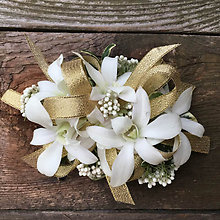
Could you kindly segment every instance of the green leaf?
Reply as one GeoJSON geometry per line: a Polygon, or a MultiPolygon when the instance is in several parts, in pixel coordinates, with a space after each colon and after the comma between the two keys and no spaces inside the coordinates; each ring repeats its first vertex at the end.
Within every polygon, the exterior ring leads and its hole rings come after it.
{"type": "Polygon", "coordinates": [[[163,95],[161,92],[156,92],[152,93],[149,97],[150,101],[151,100],[160,96],[163,95]]]}
{"type": "Polygon", "coordinates": [[[81,53],[85,53],[84,54],[92,56],[94,58],[99,62],[99,58],[94,54],[91,52],[86,50],[82,50],[81,53]]]}
{"type": "Polygon", "coordinates": [[[109,45],[108,45],[103,52],[101,58],[102,60],[106,57],[110,55],[111,51],[111,50],[117,45],[113,43],[109,45]]]}

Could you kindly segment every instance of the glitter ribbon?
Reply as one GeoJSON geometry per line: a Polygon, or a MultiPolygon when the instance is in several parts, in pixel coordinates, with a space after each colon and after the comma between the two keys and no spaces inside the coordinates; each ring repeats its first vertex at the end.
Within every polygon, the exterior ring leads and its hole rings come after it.
{"type": "MultiPolygon", "coordinates": [[[[127,81],[125,85],[136,89],[141,86],[144,88],[149,95],[162,87],[171,80],[174,82],[174,88],[168,93],[155,98],[150,101],[151,109],[151,118],[158,116],[168,108],[172,106],[184,90],[192,86],[191,84],[183,83],[180,79],[179,74],[173,66],[163,63],[162,59],[165,55],[180,45],[178,44],[177,44],[154,48],[149,52],[148,52],[139,63],[127,81]]],[[[65,83],[70,92],[70,96],[66,97],[56,97],[46,98],[43,103],[51,118],[51,119],[62,118],[82,117],[87,115],[93,110],[97,103],[88,99],[92,89],[88,79],[84,65],[80,59],[75,59],[68,62],[64,62],[61,67],[65,83]]],[[[126,184],[118,187],[112,187],[110,184],[110,177],[106,176],[106,178],[112,193],[115,200],[121,202],[134,205],[134,202],[126,184]]],[[[208,153],[209,151],[210,141],[209,137],[198,138],[188,133],[185,133],[191,143],[193,152],[208,153]]],[[[53,81],[47,73],[48,65],[42,53],[29,38],[30,37],[26,36],[27,41],[32,52],[39,66],[49,81],[53,81]]],[[[11,106],[19,110],[20,110],[20,96],[22,95],[11,89],[6,91],[2,98],[2,101],[11,106]]],[[[49,146],[45,144],[42,148],[24,157],[23,160],[31,166],[36,168],[37,160],[38,156],[49,146]]],[[[75,160],[73,163],[66,165],[61,165],[55,175],[60,178],[65,176],[79,164],[79,160],[75,160]]],[[[141,167],[142,159],[137,155],[135,155],[135,167],[134,172],[129,181],[135,180],[141,177],[144,171],[145,170],[141,167]]],[[[117,149],[110,149],[106,151],[106,157],[110,167],[112,167],[114,161],[117,156],[117,149]]],[[[91,56],[84,56],[84,59],[100,70],[99,62],[91,56]]],[[[159,151],[165,159],[169,159],[175,152],[180,144],[180,139],[177,139],[176,149],[168,153],[159,151]]],[[[66,156],[65,150],[62,157],[66,156]]],[[[172,145],[174,143],[168,143],[168,145],[172,145]]],[[[90,150],[94,150],[93,146],[90,150]]]]}

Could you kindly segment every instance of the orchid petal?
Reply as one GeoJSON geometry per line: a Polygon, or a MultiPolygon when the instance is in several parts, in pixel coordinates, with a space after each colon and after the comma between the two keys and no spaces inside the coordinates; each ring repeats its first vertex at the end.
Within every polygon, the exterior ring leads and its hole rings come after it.
{"type": "Polygon", "coordinates": [[[57,84],[63,80],[64,79],[62,74],[61,65],[63,61],[63,55],[61,54],[58,59],[54,61],[51,65],[49,65],[48,69],[48,73],[52,80],[57,84]]]}
{"type": "Polygon", "coordinates": [[[112,127],[114,131],[117,135],[122,134],[129,130],[131,128],[132,124],[132,120],[130,118],[126,117],[117,117],[111,120],[112,127]]]}
{"type": "Polygon", "coordinates": [[[120,88],[122,88],[122,89],[118,96],[119,96],[119,98],[125,101],[130,102],[135,102],[136,100],[135,90],[132,88],[128,86],[124,86],[120,88]]]}
{"type": "Polygon", "coordinates": [[[120,137],[116,135],[114,131],[111,129],[106,128],[97,126],[89,126],[88,128],[87,126],[87,131],[90,137],[91,138],[95,141],[102,145],[112,147],[119,147],[123,145],[124,144],[124,140],[120,137]]]}
{"type": "Polygon", "coordinates": [[[40,101],[44,99],[45,98],[50,97],[63,95],[63,93],[58,89],[56,84],[52,82],[48,81],[42,81],[38,82],[39,91],[36,95],[40,101]]]}
{"type": "Polygon", "coordinates": [[[117,84],[121,86],[123,86],[126,82],[130,76],[132,72],[127,72],[125,73],[119,77],[118,77],[116,85],[117,84]]]}
{"type": "Polygon", "coordinates": [[[141,87],[139,87],[136,93],[136,101],[133,105],[132,115],[132,119],[136,125],[140,128],[147,125],[149,121],[151,112],[150,108],[150,104],[148,96],[145,90],[141,87]]]}
{"type": "Polygon", "coordinates": [[[88,119],[90,123],[95,124],[99,122],[102,124],[104,123],[104,119],[103,115],[99,109],[98,110],[97,105],[92,112],[88,115],[87,114],[87,119],[88,119]]]}
{"type": "Polygon", "coordinates": [[[116,58],[105,57],[102,62],[101,68],[101,72],[103,77],[105,81],[108,85],[112,85],[113,83],[114,82],[115,82],[117,77],[117,73],[118,59],[116,58]]]}
{"type": "Polygon", "coordinates": [[[68,153],[77,159],[82,163],[86,164],[90,164],[94,163],[98,160],[96,156],[87,149],[80,145],[80,142],[77,143],[68,145],[65,145],[65,149],[66,149],[68,153]]]}
{"type": "Polygon", "coordinates": [[[145,161],[153,165],[157,165],[165,160],[158,150],[154,147],[144,138],[139,138],[135,144],[135,149],[140,157],[145,161]]]}
{"type": "Polygon", "coordinates": [[[203,135],[205,130],[203,126],[199,123],[186,118],[181,118],[182,128],[183,129],[194,135],[199,136],[197,137],[202,137],[203,135]]]}
{"type": "Polygon", "coordinates": [[[106,159],[105,149],[103,149],[97,148],[98,156],[100,160],[101,166],[102,169],[105,174],[105,175],[110,176],[111,176],[111,171],[108,163],[106,159]]]}
{"type": "Polygon", "coordinates": [[[160,116],[152,122],[146,126],[141,129],[141,137],[145,137],[157,139],[170,139],[174,137],[180,133],[181,129],[181,123],[180,118],[177,114],[173,113],[167,113],[169,114],[164,114],[160,116]]]}
{"type": "Polygon", "coordinates": [[[189,87],[191,88],[186,89],[179,97],[175,103],[172,108],[172,111],[175,112],[175,113],[180,115],[186,112],[190,109],[192,97],[192,93],[194,88],[193,87],[189,87]]]}
{"type": "Polygon", "coordinates": [[[131,176],[134,170],[134,143],[132,142],[130,142],[125,144],[117,156],[113,164],[112,168],[112,172],[110,185],[113,187],[116,187],[121,185],[127,182],[127,181],[131,176]]]}
{"type": "Polygon", "coordinates": [[[88,149],[90,149],[95,143],[95,141],[90,138],[82,138],[81,142],[80,140],[80,145],[85,148],[88,149]]]}
{"type": "Polygon", "coordinates": [[[43,128],[37,128],[39,129],[35,129],[33,134],[33,138],[31,142],[30,143],[30,144],[35,145],[42,145],[50,143],[55,140],[56,136],[56,132],[55,131],[43,128]]]}
{"type": "Polygon", "coordinates": [[[160,143],[164,140],[162,139],[157,139],[151,138],[147,138],[147,140],[150,144],[155,145],[160,143]]]}
{"type": "Polygon", "coordinates": [[[29,100],[25,107],[25,112],[28,120],[36,123],[43,126],[44,127],[50,127],[52,126],[52,122],[48,113],[36,96],[32,96],[29,100]]]}
{"type": "Polygon", "coordinates": [[[181,143],[178,149],[173,156],[174,163],[176,167],[180,167],[182,165],[187,162],[187,161],[190,157],[191,153],[191,145],[187,137],[181,132],[180,134],[181,142],[181,143]]]}
{"type": "Polygon", "coordinates": [[[47,176],[53,176],[56,172],[57,171],[61,161],[63,146],[58,142],[56,141],[54,142],[42,152],[38,158],[37,163],[37,168],[39,172],[47,176]]]}
{"type": "Polygon", "coordinates": [[[105,96],[104,92],[103,94],[101,88],[96,86],[97,87],[93,87],[90,95],[90,99],[96,101],[103,99],[105,96]]]}
{"type": "Polygon", "coordinates": [[[84,63],[87,69],[89,76],[93,79],[96,84],[97,85],[101,88],[105,88],[105,82],[103,77],[99,71],[97,70],[90,64],[86,61],[84,59],[84,63]]]}

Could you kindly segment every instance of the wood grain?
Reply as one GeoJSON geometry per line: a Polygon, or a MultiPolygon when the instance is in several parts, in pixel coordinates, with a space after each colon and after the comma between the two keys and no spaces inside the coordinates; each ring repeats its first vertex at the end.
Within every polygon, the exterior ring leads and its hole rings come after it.
{"type": "Polygon", "coordinates": [[[187,220],[218,220],[219,216],[218,212],[212,211],[208,213],[202,212],[204,213],[195,213],[184,211],[179,213],[175,211],[171,212],[157,211],[152,212],[146,211],[136,211],[132,212],[128,210],[129,211],[95,211],[97,212],[91,211],[84,211],[82,212],[78,211],[72,212],[74,211],[41,211],[43,212],[37,211],[4,211],[0,212],[1,216],[0,219],[5,220],[13,219],[20,220],[28,220],[32,219],[37,220],[41,220],[45,219],[50,220],[65,220],[69,219],[78,220],[100,219],[111,220],[119,219],[128,220],[159,220],[163,219],[176,220],[182,219],[187,220]]]}
{"type": "Polygon", "coordinates": [[[145,31],[191,33],[210,33],[219,34],[220,30],[220,4],[219,0],[190,0],[180,1],[168,0],[164,1],[158,0],[150,1],[144,0],[109,0],[105,1],[95,0],[62,0],[58,1],[50,0],[39,1],[27,0],[0,0],[0,28],[19,28],[32,30],[37,29],[45,30],[88,31],[145,31]]]}
{"type": "MultiPolygon", "coordinates": [[[[144,185],[140,185],[135,181],[128,184],[132,195],[136,202],[136,206],[132,206],[116,203],[113,199],[105,179],[95,182],[85,177],[79,177],[77,172],[73,172],[63,181],[41,175],[35,170],[22,162],[20,158],[38,148],[28,145],[32,137],[32,132],[36,125],[24,120],[17,111],[0,102],[0,153],[1,157],[0,164],[0,210],[34,210],[30,216],[34,217],[38,210],[57,210],[61,211],[68,210],[80,211],[87,210],[120,210],[153,210],[157,209],[168,210],[216,210],[220,208],[220,192],[219,187],[220,177],[219,170],[220,152],[219,109],[220,105],[219,98],[220,77],[219,73],[220,65],[220,37],[202,36],[136,34],[78,33],[65,33],[61,34],[51,33],[30,33],[30,36],[41,49],[50,63],[62,53],[67,60],[72,58],[72,51],[79,51],[84,48],[99,55],[106,45],[113,42],[118,45],[113,51],[113,55],[120,54],[140,59],[149,50],[154,47],[168,44],[181,43],[181,47],[166,57],[167,61],[177,66],[181,72],[183,81],[194,83],[197,87],[193,99],[192,113],[196,115],[198,119],[206,128],[206,135],[211,136],[211,150],[209,155],[193,153],[191,159],[177,173],[175,181],[165,189],[158,186],[150,190],[144,185]]],[[[20,92],[26,87],[44,78],[25,42],[24,34],[16,32],[0,32],[0,69],[1,95],[10,87],[20,92]]],[[[212,219],[212,213],[208,217],[212,219]]],[[[51,214],[51,218],[56,215],[51,214]]],[[[78,214],[73,214],[72,218],[78,214]]]]}

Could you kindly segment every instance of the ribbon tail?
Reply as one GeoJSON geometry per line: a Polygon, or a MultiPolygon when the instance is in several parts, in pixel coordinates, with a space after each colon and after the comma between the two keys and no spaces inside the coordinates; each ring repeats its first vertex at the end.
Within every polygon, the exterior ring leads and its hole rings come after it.
{"type": "Polygon", "coordinates": [[[40,50],[29,37],[25,34],[26,39],[30,49],[33,54],[36,61],[37,61],[38,65],[45,75],[46,77],[49,81],[53,81],[49,75],[48,74],[48,64],[44,56],[40,50]]]}
{"type": "Polygon", "coordinates": [[[6,91],[2,97],[1,100],[2,101],[5,103],[18,110],[21,110],[21,101],[20,103],[21,94],[11,89],[10,89],[6,91]]]}
{"type": "Polygon", "coordinates": [[[191,145],[192,151],[200,153],[208,154],[210,149],[210,137],[206,136],[201,137],[201,138],[191,134],[187,132],[183,132],[187,137],[189,140],[191,145]]]}
{"type": "MultiPolygon", "coordinates": [[[[135,205],[134,201],[133,200],[129,190],[126,184],[124,184],[118,187],[112,187],[110,184],[110,177],[106,176],[107,181],[110,188],[112,194],[115,200],[116,201],[129,204],[135,205]]],[[[112,149],[106,150],[106,156],[107,162],[109,163],[110,169],[112,166],[114,161],[117,156],[117,150],[113,148],[112,149]]]]}
{"type": "Polygon", "coordinates": [[[106,176],[107,181],[110,188],[112,194],[115,200],[115,201],[124,203],[128,204],[135,205],[134,201],[133,200],[129,190],[126,184],[124,184],[118,187],[112,187],[110,184],[110,177],[106,176]]]}

